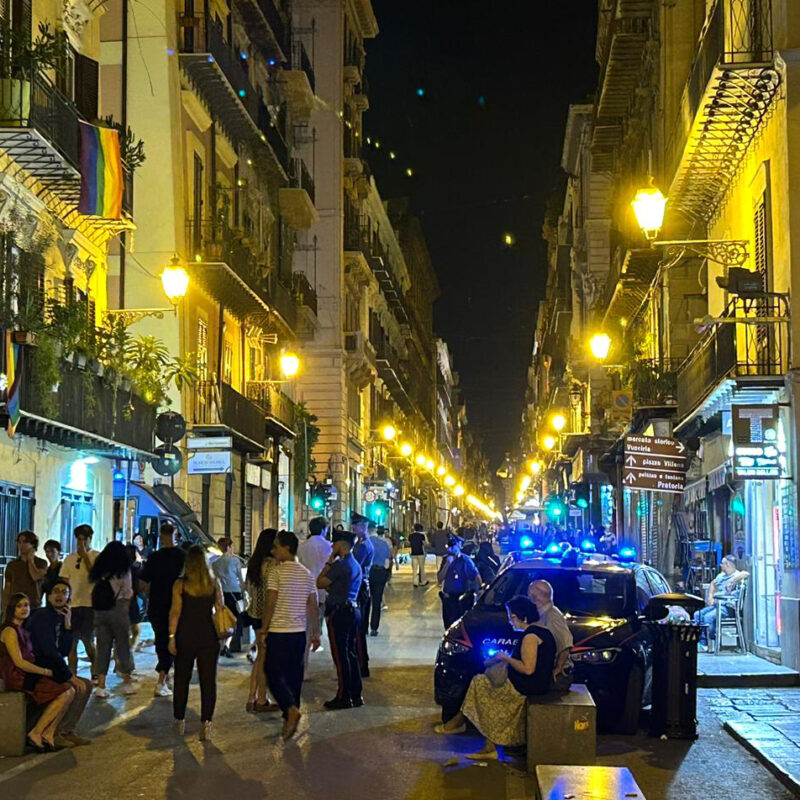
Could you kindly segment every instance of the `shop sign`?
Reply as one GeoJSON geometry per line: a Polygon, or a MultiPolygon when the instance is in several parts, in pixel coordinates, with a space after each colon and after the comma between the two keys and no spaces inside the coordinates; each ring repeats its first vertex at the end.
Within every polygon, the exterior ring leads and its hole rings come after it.
{"type": "Polygon", "coordinates": [[[759,405],[753,406],[733,405],[731,409],[732,413],[733,467],[733,479],[778,479],[784,476],[785,457],[781,452],[781,445],[779,441],[779,409],[777,405],[759,405]]]}
{"type": "Polygon", "coordinates": [[[188,461],[188,474],[226,474],[232,471],[231,451],[213,451],[201,450],[190,453],[188,461]]]}
{"type": "Polygon", "coordinates": [[[680,441],[667,437],[630,436],[625,436],[625,444],[622,483],[626,488],[645,491],[656,491],[675,494],[680,494],[684,492],[687,465],[685,456],[686,446],[680,441]]]}
{"type": "Polygon", "coordinates": [[[218,436],[214,437],[199,437],[187,438],[186,443],[187,449],[192,450],[219,450],[232,448],[232,437],[228,436],[218,436]]]}

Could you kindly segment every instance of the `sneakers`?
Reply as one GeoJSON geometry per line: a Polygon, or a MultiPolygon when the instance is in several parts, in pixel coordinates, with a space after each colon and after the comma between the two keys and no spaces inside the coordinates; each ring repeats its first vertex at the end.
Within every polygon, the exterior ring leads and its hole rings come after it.
{"type": "Polygon", "coordinates": [[[154,697],[170,697],[174,694],[166,683],[158,683],[154,690],[154,697]]]}
{"type": "Polygon", "coordinates": [[[93,693],[94,698],[100,700],[104,700],[109,698],[110,694],[107,688],[97,688],[93,693]]]}
{"type": "Polygon", "coordinates": [[[323,703],[324,708],[328,710],[339,710],[348,709],[353,707],[353,702],[348,698],[340,698],[336,697],[323,703]]]}
{"type": "Polygon", "coordinates": [[[358,696],[358,697],[353,699],[352,702],[352,707],[357,708],[361,708],[364,704],[364,700],[362,696],[358,696]]]}
{"type": "Polygon", "coordinates": [[[137,693],[139,687],[135,683],[126,681],[127,682],[123,682],[120,688],[120,692],[124,695],[129,696],[137,693]]]}
{"type": "Polygon", "coordinates": [[[378,632],[377,630],[374,630],[370,631],[370,636],[372,637],[376,637],[378,636],[378,632]]]}
{"type": "Polygon", "coordinates": [[[212,721],[207,721],[202,723],[201,732],[200,730],[199,739],[201,741],[206,742],[211,740],[212,730],[212,721]]]}

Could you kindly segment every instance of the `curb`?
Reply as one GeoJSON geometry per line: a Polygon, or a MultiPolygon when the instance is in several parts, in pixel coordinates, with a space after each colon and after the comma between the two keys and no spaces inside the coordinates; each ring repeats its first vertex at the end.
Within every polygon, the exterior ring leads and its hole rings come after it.
{"type": "Polygon", "coordinates": [[[792,774],[788,772],[778,763],[770,758],[761,750],[752,743],[747,737],[743,735],[734,727],[735,723],[725,722],[722,727],[752,755],[785,786],[800,798],[800,781],[792,774]]]}

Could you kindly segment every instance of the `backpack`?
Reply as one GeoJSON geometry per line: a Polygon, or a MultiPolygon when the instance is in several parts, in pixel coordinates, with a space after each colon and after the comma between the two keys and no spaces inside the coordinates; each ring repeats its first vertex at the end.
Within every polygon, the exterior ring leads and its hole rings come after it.
{"type": "Polygon", "coordinates": [[[116,600],[116,596],[108,578],[103,578],[94,585],[92,592],[92,609],[100,611],[106,611],[113,608],[116,600]]]}

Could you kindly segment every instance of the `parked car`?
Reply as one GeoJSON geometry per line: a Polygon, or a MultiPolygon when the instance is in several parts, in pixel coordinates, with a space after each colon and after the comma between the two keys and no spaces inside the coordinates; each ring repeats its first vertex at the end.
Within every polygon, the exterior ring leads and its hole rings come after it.
{"type": "Polygon", "coordinates": [[[475,605],[446,631],[437,654],[434,680],[435,700],[442,708],[442,719],[449,719],[460,707],[472,676],[483,671],[485,661],[499,649],[511,653],[519,636],[508,624],[505,603],[513,596],[526,593],[531,581],[542,578],[553,585],[555,605],[565,613],[573,638],[574,681],[587,684],[597,706],[599,727],[630,733],[636,732],[641,708],[651,703],[653,642],[643,620],[646,606],[653,596],[671,591],[669,584],[659,572],[646,565],[599,555],[581,555],[574,551],[516,555],[507,558],[493,582],[480,593],[475,605]]]}

